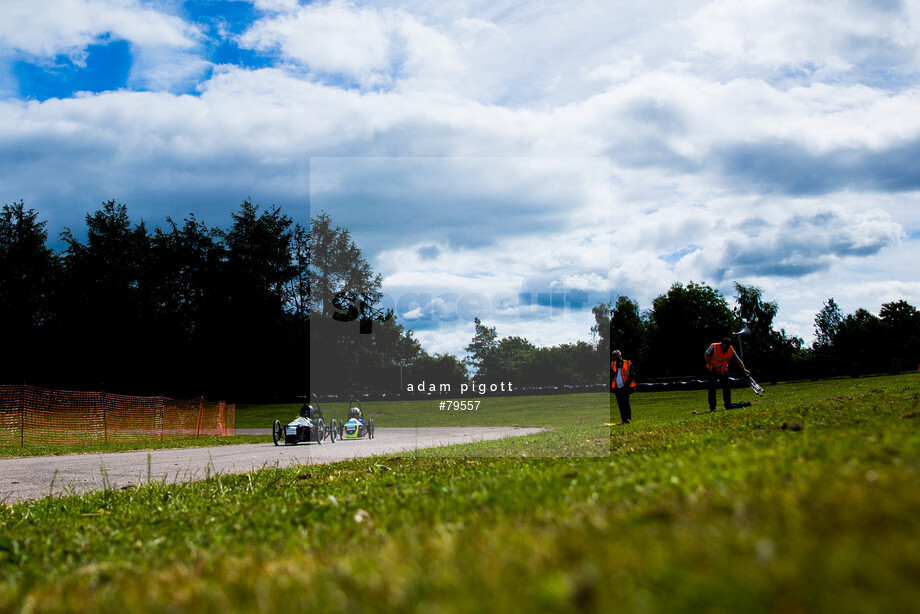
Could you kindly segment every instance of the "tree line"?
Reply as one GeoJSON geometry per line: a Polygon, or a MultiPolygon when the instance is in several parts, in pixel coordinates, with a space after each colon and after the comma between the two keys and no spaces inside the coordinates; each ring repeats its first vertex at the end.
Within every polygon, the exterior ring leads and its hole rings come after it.
{"type": "Polygon", "coordinates": [[[747,325],[752,334],[741,338],[745,359],[773,379],[916,368],[920,343],[920,313],[904,301],[885,303],[877,317],[864,309],[845,316],[831,298],[816,316],[816,342],[808,349],[800,339],[772,327],[778,305],[765,300],[759,288],[737,284],[733,308],[720,292],[702,283],[675,284],[644,312],[627,296],[595,307],[591,340],[540,348],[519,336],[499,337],[497,330],[476,319],[466,358],[427,352],[391,310],[381,308],[381,277],[373,271],[347,229],[335,225],[325,212],[313,217],[306,228],[274,207],[263,208],[246,199],[232,215],[229,228],[209,227],[193,215],[152,228],[130,219],[126,205],[110,200],[86,217],[85,241],[69,228],[60,235],[62,250],[49,248],[45,221],[21,202],[0,208],[0,323],[6,351],[0,357],[1,381],[83,390],[190,397],[199,395],[236,401],[289,399],[307,393],[312,381],[320,393],[405,392],[408,384],[513,381],[516,387],[591,384],[605,381],[610,350],[616,346],[634,360],[644,378],[692,375],[702,368],[702,352],[708,344],[747,325]]]}
{"type": "Polygon", "coordinates": [[[192,214],[180,223],[168,218],[165,225],[151,229],[143,222],[131,222],[126,205],[111,200],[86,218],[85,242],[68,228],[61,235],[63,250],[49,248],[45,221],[21,202],[0,209],[0,316],[5,350],[0,358],[3,382],[83,390],[104,390],[109,392],[244,400],[266,394],[290,395],[306,391],[308,328],[299,297],[306,287],[306,261],[301,257],[308,249],[308,230],[295,223],[276,206],[264,209],[247,200],[239,206],[228,229],[210,228],[192,214]]]}
{"type": "Polygon", "coordinates": [[[733,306],[720,291],[702,282],[675,283],[643,312],[636,301],[621,295],[612,303],[595,305],[591,340],[540,348],[521,336],[500,337],[496,328],[476,319],[464,360],[446,354],[428,355],[392,312],[379,309],[380,280],[361,257],[347,230],[332,226],[326,214],[313,219],[314,244],[313,347],[322,360],[311,362],[315,381],[322,381],[335,390],[406,391],[407,384],[456,383],[472,378],[481,383],[514,382],[516,387],[582,385],[607,381],[610,350],[618,348],[634,361],[644,379],[702,376],[704,370],[703,353],[708,345],[728,335],[763,379],[810,378],[915,369],[920,361],[920,311],[903,300],[884,304],[878,317],[863,309],[845,317],[831,297],[815,317],[816,342],[808,348],[801,339],[773,326],[779,305],[766,299],[761,288],[736,282],[733,306]]]}
{"type": "Polygon", "coordinates": [[[667,292],[655,298],[650,309],[640,313],[638,302],[621,295],[611,304],[598,305],[594,309],[596,329],[600,333],[598,351],[606,354],[612,349],[620,349],[637,364],[645,378],[685,377],[702,374],[703,352],[708,345],[728,336],[743,354],[746,365],[767,381],[920,370],[920,310],[901,299],[883,304],[877,316],[862,308],[845,316],[833,298],[828,298],[814,318],[815,342],[807,348],[802,339],[774,328],[774,319],[778,311],[778,303],[764,299],[762,288],[735,282],[735,303],[732,308],[721,292],[703,283],[690,282],[686,284],[674,283],[667,292]]]}

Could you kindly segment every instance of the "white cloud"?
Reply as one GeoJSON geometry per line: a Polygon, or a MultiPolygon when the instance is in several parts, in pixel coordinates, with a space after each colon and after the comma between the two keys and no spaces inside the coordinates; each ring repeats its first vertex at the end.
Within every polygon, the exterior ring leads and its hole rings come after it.
{"type": "Polygon", "coordinates": [[[580,290],[601,293],[609,292],[609,286],[607,280],[603,277],[596,273],[590,273],[588,274],[573,274],[563,275],[560,280],[550,284],[550,289],[562,291],[571,290],[580,290]]]}
{"type": "Polygon", "coordinates": [[[37,57],[52,57],[57,54],[73,54],[77,59],[85,46],[97,42],[101,36],[108,34],[115,39],[122,39],[141,46],[163,46],[187,49],[195,45],[199,37],[197,29],[174,16],[164,14],[135,0],[42,0],[40,11],[33,0],[3,0],[3,18],[0,22],[0,48],[15,49],[37,57]]]}
{"type": "Polygon", "coordinates": [[[351,79],[364,88],[389,88],[398,86],[402,92],[454,90],[464,66],[460,50],[450,36],[424,24],[400,9],[365,7],[341,0],[325,3],[312,4],[261,19],[238,38],[243,47],[264,51],[277,50],[283,59],[334,82],[336,78],[351,79]]]}
{"type": "Polygon", "coordinates": [[[195,91],[203,76],[212,69],[212,64],[192,53],[167,47],[139,47],[135,52],[128,86],[142,91],[165,92],[173,91],[178,92],[195,91]]]}
{"type": "Polygon", "coordinates": [[[292,12],[299,8],[300,5],[299,0],[253,0],[253,4],[257,9],[268,12],[292,12]]]}
{"type": "Polygon", "coordinates": [[[403,319],[411,322],[411,321],[420,319],[426,316],[425,310],[421,307],[416,308],[401,314],[397,314],[403,319]]]}
{"type": "Polygon", "coordinates": [[[876,58],[906,60],[908,69],[917,69],[916,49],[920,40],[916,26],[916,8],[902,10],[899,3],[870,3],[854,1],[834,2],[788,2],[784,0],[758,0],[741,3],[721,0],[705,5],[686,25],[696,36],[695,48],[709,61],[715,60],[725,66],[736,69],[743,67],[773,71],[786,71],[789,78],[829,79],[873,64],[876,58]]]}
{"type": "Polygon", "coordinates": [[[376,10],[359,8],[353,4],[337,0],[328,4],[306,5],[294,13],[271,17],[259,21],[240,37],[240,45],[261,50],[279,49],[285,58],[304,64],[314,71],[343,74],[370,83],[389,66],[389,28],[387,22],[376,10]]]}
{"type": "Polygon", "coordinates": [[[403,77],[399,86],[401,91],[457,91],[457,83],[465,74],[466,68],[461,50],[449,36],[421,23],[409,15],[401,14],[396,17],[397,40],[392,44],[402,44],[401,55],[397,50],[397,56],[401,56],[402,64],[397,68],[403,77]]]}
{"type": "Polygon", "coordinates": [[[430,354],[450,354],[462,358],[467,354],[464,349],[470,342],[474,334],[473,322],[469,322],[446,330],[420,330],[415,333],[415,337],[430,354]]]}

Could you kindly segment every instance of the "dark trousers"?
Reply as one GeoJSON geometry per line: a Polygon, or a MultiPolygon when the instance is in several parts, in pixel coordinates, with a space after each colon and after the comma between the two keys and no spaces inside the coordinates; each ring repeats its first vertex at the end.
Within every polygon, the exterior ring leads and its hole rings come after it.
{"type": "Polygon", "coordinates": [[[630,393],[631,395],[632,389],[630,388],[619,388],[614,391],[622,423],[631,420],[630,393]]]}
{"type": "Polygon", "coordinates": [[[716,409],[716,388],[721,385],[722,391],[723,401],[726,408],[731,404],[731,395],[728,371],[720,373],[710,370],[708,384],[708,399],[710,411],[716,409]]]}

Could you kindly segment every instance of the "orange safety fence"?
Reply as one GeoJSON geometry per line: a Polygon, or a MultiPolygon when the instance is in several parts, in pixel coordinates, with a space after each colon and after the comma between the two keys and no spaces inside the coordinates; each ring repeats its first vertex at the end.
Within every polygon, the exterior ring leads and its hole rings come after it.
{"type": "Polygon", "coordinates": [[[153,397],[130,396],[100,392],[88,392],[53,390],[26,385],[0,385],[0,446],[63,445],[80,445],[151,441],[206,436],[222,436],[235,435],[235,405],[222,402],[209,402],[202,398],[179,400],[161,396],[153,397]]]}

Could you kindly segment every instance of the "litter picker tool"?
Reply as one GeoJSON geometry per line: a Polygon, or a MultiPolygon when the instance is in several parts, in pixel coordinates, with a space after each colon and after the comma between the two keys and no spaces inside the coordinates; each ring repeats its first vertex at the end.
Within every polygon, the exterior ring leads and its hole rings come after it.
{"type": "Polygon", "coordinates": [[[750,374],[746,375],[750,387],[753,391],[753,392],[759,396],[762,396],[764,391],[762,387],[758,384],[750,374]]]}

